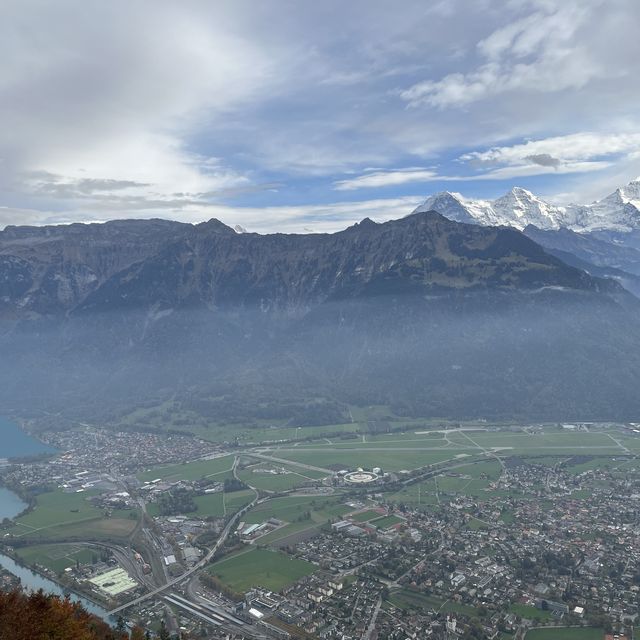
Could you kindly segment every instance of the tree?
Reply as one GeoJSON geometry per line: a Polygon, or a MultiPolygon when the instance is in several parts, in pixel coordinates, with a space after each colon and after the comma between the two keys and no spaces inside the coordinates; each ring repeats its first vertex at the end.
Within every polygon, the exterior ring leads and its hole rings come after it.
{"type": "Polygon", "coordinates": [[[0,638],[15,640],[32,640],[36,638],[45,638],[49,640],[122,640],[129,639],[128,633],[113,628],[95,616],[87,612],[80,604],[72,602],[68,599],[46,594],[42,591],[28,595],[16,590],[11,592],[0,592],[0,638]]]}
{"type": "Polygon", "coordinates": [[[159,640],[170,640],[170,635],[166,627],[164,620],[161,622],[159,634],[159,640]]]}

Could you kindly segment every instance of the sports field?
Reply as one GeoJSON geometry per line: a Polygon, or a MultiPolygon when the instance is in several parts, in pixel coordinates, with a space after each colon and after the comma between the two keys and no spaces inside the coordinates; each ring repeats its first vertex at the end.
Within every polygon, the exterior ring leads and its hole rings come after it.
{"type": "Polygon", "coordinates": [[[395,525],[405,522],[404,519],[394,515],[384,516],[385,517],[374,519],[369,523],[381,530],[387,529],[395,525]]]}
{"type": "Polygon", "coordinates": [[[382,517],[383,513],[379,511],[371,509],[355,513],[351,517],[351,519],[356,522],[367,522],[374,519],[382,517]]]}
{"type": "Polygon", "coordinates": [[[17,549],[16,553],[25,564],[30,565],[38,564],[48,568],[57,573],[61,573],[68,567],[76,566],[76,562],[85,563],[89,563],[98,555],[96,551],[90,549],[79,545],[72,545],[61,544],[57,545],[36,545],[17,549]]]}
{"type": "Polygon", "coordinates": [[[257,585],[273,591],[278,591],[304,576],[312,573],[318,568],[314,565],[279,552],[261,549],[252,549],[248,551],[221,560],[210,567],[209,571],[236,592],[242,593],[257,585]]]}

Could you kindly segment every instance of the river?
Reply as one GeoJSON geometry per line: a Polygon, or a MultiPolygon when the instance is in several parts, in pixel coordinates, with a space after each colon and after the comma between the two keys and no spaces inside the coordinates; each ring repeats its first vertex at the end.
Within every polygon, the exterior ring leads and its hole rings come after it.
{"type": "MultiPolygon", "coordinates": [[[[29,435],[14,423],[0,417],[0,436],[2,444],[0,448],[0,458],[18,457],[35,455],[55,451],[52,448],[29,435]]],[[[0,553],[0,566],[19,577],[24,587],[31,590],[42,589],[46,592],[55,594],[64,597],[65,593],[57,583],[18,564],[10,557],[0,553]]],[[[0,522],[4,517],[13,518],[26,508],[26,504],[14,493],[3,487],[0,487],[0,522]]],[[[72,600],[80,602],[89,611],[107,621],[112,622],[105,610],[89,600],[75,594],[71,594],[72,600]]]]}
{"type": "MultiPolygon", "coordinates": [[[[22,566],[18,564],[10,557],[0,553],[0,567],[4,568],[21,579],[22,586],[27,589],[36,591],[41,589],[47,593],[52,593],[64,597],[67,595],[60,585],[28,568],[22,566]]],[[[80,602],[86,610],[98,616],[109,623],[113,623],[106,610],[89,600],[74,593],[69,593],[71,600],[80,602]]]]}

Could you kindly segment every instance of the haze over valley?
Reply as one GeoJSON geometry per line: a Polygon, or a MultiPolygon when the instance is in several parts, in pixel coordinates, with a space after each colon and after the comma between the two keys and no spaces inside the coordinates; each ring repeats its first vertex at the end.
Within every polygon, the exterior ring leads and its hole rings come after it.
{"type": "Polygon", "coordinates": [[[637,79],[639,4],[631,0],[369,1],[302,3],[227,1],[98,3],[9,1],[0,8],[0,478],[0,640],[410,640],[634,640],[640,628],[640,87],[637,79]]]}

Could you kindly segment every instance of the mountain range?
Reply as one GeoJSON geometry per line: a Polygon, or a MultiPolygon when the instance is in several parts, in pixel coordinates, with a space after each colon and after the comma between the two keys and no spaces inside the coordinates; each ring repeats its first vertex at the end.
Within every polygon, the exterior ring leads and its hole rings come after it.
{"type": "Polygon", "coordinates": [[[540,244],[549,252],[570,264],[597,276],[614,278],[635,295],[640,295],[640,178],[616,190],[601,200],[587,205],[572,204],[564,206],[554,205],[524,189],[516,187],[503,196],[494,200],[483,200],[466,198],[459,193],[443,192],[431,196],[415,212],[435,210],[448,218],[459,222],[484,225],[503,225],[518,229],[540,244]]]}
{"type": "Polygon", "coordinates": [[[531,225],[544,230],[568,229],[579,233],[604,232],[630,233],[640,229],[640,177],[625,186],[619,188],[601,200],[586,205],[574,204],[562,206],[549,203],[523,188],[515,187],[506,194],[494,200],[469,199],[460,194],[446,191],[431,196],[415,212],[435,210],[452,220],[465,223],[474,223],[484,225],[506,225],[522,230],[531,225]]]}
{"type": "MultiPolygon", "coordinates": [[[[640,382],[640,301],[607,273],[603,278],[556,256],[518,229],[456,222],[430,210],[381,224],[367,219],[339,233],[302,235],[239,233],[215,219],[195,225],[159,220],[132,220],[44,227],[9,227],[0,233],[0,378],[0,402],[4,410],[31,416],[60,412],[80,418],[111,422],[140,406],[172,406],[184,420],[251,421],[285,418],[301,424],[348,421],[348,405],[387,405],[401,415],[557,419],[632,419],[640,409],[637,387],[640,382]]],[[[594,257],[600,246],[595,239],[562,228],[584,241],[583,255],[594,257]]]]}

